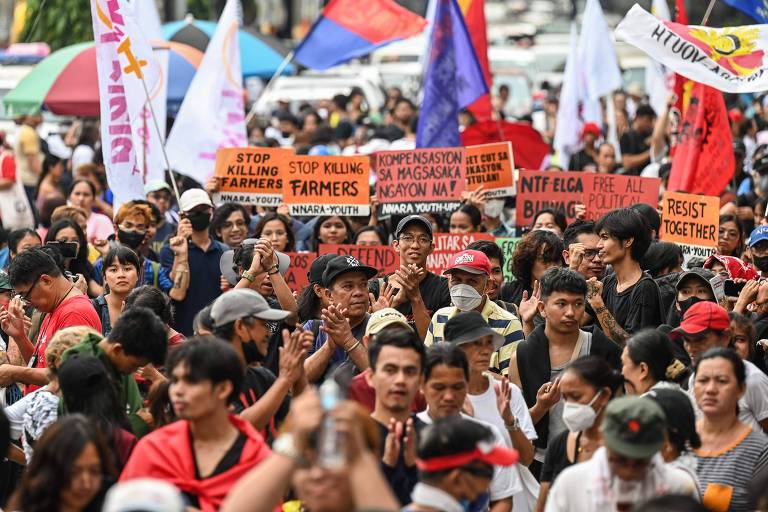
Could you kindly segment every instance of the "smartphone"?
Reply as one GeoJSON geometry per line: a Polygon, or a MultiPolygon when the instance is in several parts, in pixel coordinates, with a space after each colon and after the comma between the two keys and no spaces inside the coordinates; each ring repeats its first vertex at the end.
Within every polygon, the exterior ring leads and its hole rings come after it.
{"type": "Polygon", "coordinates": [[[747,283],[743,282],[738,283],[731,280],[726,280],[724,284],[724,289],[723,289],[725,296],[730,297],[738,297],[741,291],[747,283]]]}
{"type": "Polygon", "coordinates": [[[46,246],[50,247],[59,252],[60,255],[64,258],[77,258],[78,244],[75,242],[64,242],[52,241],[46,243],[46,246]]]}

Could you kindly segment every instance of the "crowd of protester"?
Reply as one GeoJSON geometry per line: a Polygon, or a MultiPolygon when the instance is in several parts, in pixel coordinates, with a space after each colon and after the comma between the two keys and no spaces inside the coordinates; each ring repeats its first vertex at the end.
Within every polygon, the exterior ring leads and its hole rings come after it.
{"type": "MultiPolygon", "coordinates": [[[[285,204],[273,209],[233,203],[214,204],[217,179],[201,184],[177,176],[182,194],[176,198],[169,180],[147,182],[144,199],[113,206],[94,124],[77,121],[55,140],[38,138],[39,115],[26,117],[2,165],[1,188],[20,177],[36,218],[36,227],[4,230],[0,255],[0,405],[0,442],[7,458],[0,465],[0,502],[5,509],[28,512],[274,510],[324,512],[360,510],[405,511],[726,511],[767,510],[768,456],[768,222],[765,217],[767,163],[762,102],[750,105],[751,118],[731,112],[739,169],[723,195],[717,251],[710,258],[685,261],[680,246],[658,240],[660,215],[652,205],[634,205],[588,221],[581,206],[573,223],[558,210],[539,210],[530,226],[515,225],[514,199],[488,200],[482,192],[464,195],[462,206],[449,215],[378,216],[293,218],[285,204]],[[305,288],[293,291],[285,278],[293,263],[288,253],[317,250],[320,244],[391,245],[399,262],[388,276],[348,255],[325,254],[312,261],[305,288]],[[453,256],[442,276],[426,268],[438,232],[522,236],[510,256],[491,240],[477,240],[453,256]],[[728,284],[726,294],[713,284],[719,276],[728,284]]],[[[394,88],[382,112],[369,111],[358,91],[294,113],[281,104],[269,126],[251,125],[250,144],[288,147],[307,155],[365,154],[378,149],[413,149],[417,109],[394,88]]],[[[645,102],[618,94],[616,109],[624,119],[619,163],[601,125],[587,125],[572,171],[669,176],[665,137],[666,112],[658,117],[645,102]]]]}

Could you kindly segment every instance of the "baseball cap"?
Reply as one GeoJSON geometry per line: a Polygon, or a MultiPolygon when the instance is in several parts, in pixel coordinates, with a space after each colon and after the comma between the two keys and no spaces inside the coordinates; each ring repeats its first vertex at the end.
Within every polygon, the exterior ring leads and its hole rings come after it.
{"type": "Polygon", "coordinates": [[[323,273],[322,280],[323,287],[329,288],[336,278],[345,273],[357,271],[364,273],[367,279],[371,279],[378,274],[378,270],[372,267],[366,265],[362,265],[357,259],[352,256],[337,256],[329,261],[323,273]]]}
{"type": "Polygon", "coordinates": [[[730,327],[730,322],[727,311],[716,303],[708,301],[703,301],[695,304],[688,309],[685,313],[679,327],[672,330],[669,334],[670,338],[677,338],[683,335],[698,335],[710,330],[719,331],[724,331],[730,327]]]}
{"type": "Polygon", "coordinates": [[[601,131],[600,127],[596,124],[591,122],[584,124],[581,133],[582,140],[586,135],[592,133],[595,137],[599,137],[601,135],[601,131]]]}
{"type": "Polygon", "coordinates": [[[760,275],[759,271],[749,264],[737,257],[715,254],[710,256],[704,264],[704,269],[711,269],[717,261],[725,267],[730,279],[745,279],[750,280],[757,279],[760,275]]]}
{"type": "Polygon", "coordinates": [[[395,325],[401,326],[412,330],[411,326],[409,325],[405,316],[394,308],[385,308],[371,314],[366,325],[364,336],[368,336],[376,334],[380,332],[384,329],[390,326],[395,325]]]}
{"type": "Polygon", "coordinates": [[[207,193],[203,189],[196,188],[185,191],[181,196],[179,202],[180,211],[187,212],[200,205],[204,205],[214,207],[213,203],[207,193]]]}
{"type": "Polygon", "coordinates": [[[173,485],[161,480],[146,478],[141,478],[118,483],[110,489],[106,496],[102,512],[183,512],[186,507],[180,491],[173,485]]]}
{"type": "MultiPolygon", "coordinates": [[[[220,258],[220,270],[229,283],[234,286],[239,281],[239,277],[235,270],[235,266],[234,258],[236,250],[233,249],[225,251],[220,258]]],[[[274,251],[278,261],[278,270],[283,276],[289,268],[291,261],[288,255],[279,251],[274,251]]],[[[257,243],[258,239],[247,239],[242,242],[241,247],[249,245],[253,245],[257,243]]]]}
{"type": "Polygon", "coordinates": [[[665,415],[660,406],[650,398],[633,396],[627,396],[611,400],[607,406],[603,423],[603,436],[605,446],[620,455],[634,459],[649,459],[659,452],[665,441],[665,415]]]}
{"type": "Polygon", "coordinates": [[[167,182],[163,180],[152,180],[145,183],[144,191],[145,195],[161,190],[166,190],[171,192],[171,189],[167,182]]]}
{"type": "Polygon", "coordinates": [[[470,311],[466,312],[461,312],[449,319],[444,328],[444,341],[458,345],[473,342],[485,336],[490,335],[493,337],[494,347],[495,350],[501,347],[504,341],[504,337],[500,334],[491,328],[482,315],[476,311],[470,311]]]}
{"type": "Polygon", "coordinates": [[[109,384],[109,378],[106,367],[96,356],[86,353],[81,353],[77,352],[70,355],[59,367],[57,372],[61,389],[64,395],[71,394],[81,394],[101,387],[109,384]]]}
{"type": "Polygon", "coordinates": [[[257,292],[250,289],[244,288],[242,289],[235,289],[227,292],[218,297],[213,303],[211,310],[211,316],[215,326],[222,326],[243,318],[253,317],[268,321],[279,321],[285,319],[291,312],[277,309],[272,309],[263,297],[257,292]]]}
{"type": "Polygon", "coordinates": [[[321,284],[323,275],[327,265],[331,260],[338,256],[337,254],[330,253],[328,254],[322,255],[315,259],[310,266],[310,269],[307,273],[307,277],[310,284],[321,284]]]}
{"type": "Polygon", "coordinates": [[[459,270],[474,274],[485,274],[490,276],[491,272],[491,266],[487,256],[482,252],[475,250],[465,250],[455,255],[450,265],[442,274],[449,274],[454,270],[459,270]]]}
{"type": "Polygon", "coordinates": [[[751,233],[749,237],[748,244],[750,248],[755,246],[758,243],[765,240],[768,240],[768,226],[757,226],[751,233]]]}
{"type": "Polygon", "coordinates": [[[10,280],[9,275],[6,271],[0,270],[0,291],[12,291],[13,289],[12,285],[10,284],[10,280]]]}
{"type": "Polygon", "coordinates": [[[696,267],[680,273],[675,287],[678,292],[685,280],[693,278],[705,283],[712,292],[713,297],[717,297],[710,281],[715,275],[712,271],[698,267],[696,267]]]}
{"type": "Polygon", "coordinates": [[[652,389],[647,392],[645,396],[654,400],[660,407],[664,413],[666,418],[666,425],[668,430],[689,441],[693,448],[700,446],[700,439],[696,430],[696,418],[691,399],[687,394],[678,389],[669,389],[662,388],[658,389],[652,389]]]}
{"type": "Polygon", "coordinates": [[[418,223],[428,231],[430,238],[433,238],[433,228],[431,223],[425,218],[419,215],[410,215],[405,217],[398,223],[394,233],[395,240],[399,237],[402,232],[409,224],[414,223],[418,223]]]}

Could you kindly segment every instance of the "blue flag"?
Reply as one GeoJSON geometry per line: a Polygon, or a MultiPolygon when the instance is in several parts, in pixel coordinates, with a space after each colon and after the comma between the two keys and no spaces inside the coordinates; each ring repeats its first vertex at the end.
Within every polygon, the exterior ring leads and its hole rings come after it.
{"type": "Polygon", "coordinates": [[[757,21],[762,24],[768,23],[768,5],[765,0],[724,0],[725,3],[740,10],[757,21]]]}
{"type": "Polygon", "coordinates": [[[416,146],[420,148],[460,146],[458,115],[460,110],[470,105],[481,96],[487,93],[488,89],[461,11],[456,0],[437,0],[424,85],[424,93],[418,121],[416,146]]]}

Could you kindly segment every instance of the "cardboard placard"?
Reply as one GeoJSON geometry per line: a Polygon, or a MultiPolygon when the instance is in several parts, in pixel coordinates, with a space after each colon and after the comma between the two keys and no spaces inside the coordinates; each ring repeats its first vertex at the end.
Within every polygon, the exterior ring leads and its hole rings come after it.
{"type": "Polygon", "coordinates": [[[493,235],[486,233],[451,234],[441,233],[436,233],[434,237],[435,250],[428,256],[426,265],[428,270],[438,275],[442,275],[443,271],[448,268],[454,255],[459,252],[465,250],[467,245],[477,240],[483,240],[494,241],[493,235]]]}
{"type": "Polygon", "coordinates": [[[387,151],[374,154],[374,164],[377,176],[377,193],[380,215],[403,215],[425,213],[450,213],[460,206],[461,193],[465,188],[465,148],[440,148],[438,149],[420,149],[404,151],[387,151]]]}
{"type": "Polygon", "coordinates": [[[717,249],[716,247],[705,247],[686,244],[680,244],[676,244],[681,248],[684,260],[682,267],[685,271],[688,267],[689,262],[694,258],[702,258],[706,259],[710,256],[716,253],[717,249]]]}
{"type": "Polygon", "coordinates": [[[496,238],[495,240],[497,245],[501,248],[504,259],[504,264],[502,268],[504,279],[507,283],[516,279],[511,270],[511,264],[512,256],[518,243],[522,240],[519,236],[514,238],[496,238]]]}
{"type": "Polygon", "coordinates": [[[391,246],[379,245],[354,245],[320,244],[318,254],[321,256],[325,254],[349,255],[354,257],[363,264],[373,267],[379,270],[378,277],[383,277],[392,273],[396,270],[400,268],[399,256],[391,246]]]}
{"type": "Polygon", "coordinates": [[[284,278],[290,289],[295,292],[300,293],[309,283],[307,275],[313,262],[317,258],[317,254],[313,252],[291,252],[287,253],[291,260],[289,267],[284,276],[284,278]]]}
{"type": "Polygon", "coordinates": [[[305,156],[291,155],[283,160],[282,174],[283,178],[283,193],[284,201],[289,207],[292,215],[303,216],[331,215],[354,216],[367,216],[370,212],[370,192],[369,185],[370,161],[367,156],[305,156]]]}
{"type": "Polygon", "coordinates": [[[466,173],[467,190],[473,191],[482,186],[488,191],[488,198],[494,198],[511,196],[515,195],[515,182],[513,174],[514,164],[512,146],[510,142],[488,144],[466,147],[466,173]]]}
{"type": "Polygon", "coordinates": [[[291,154],[291,150],[280,148],[268,148],[247,147],[243,148],[223,148],[218,150],[216,154],[215,177],[218,178],[219,188],[218,192],[214,194],[213,199],[216,204],[231,202],[261,206],[278,206],[282,201],[282,187],[281,162],[283,158],[291,154]]]}
{"type": "Polygon", "coordinates": [[[611,175],[581,172],[549,172],[520,170],[518,182],[517,222],[518,226],[528,226],[532,224],[535,214],[542,209],[549,208],[561,211],[565,214],[569,223],[575,219],[577,204],[584,204],[586,208],[586,219],[596,220],[609,211],[642,203],[657,207],[660,182],[659,178],[645,178],[634,176],[611,175]]]}
{"type": "Polygon", "coordinates": [[[663,197],[661,226],[659,235],[661,240],[693,246],[706,247],[716,247],[718,242],[719,230],[720,199],[718,197],[697,195],[675,192],[665,192],[663,197]]]}

